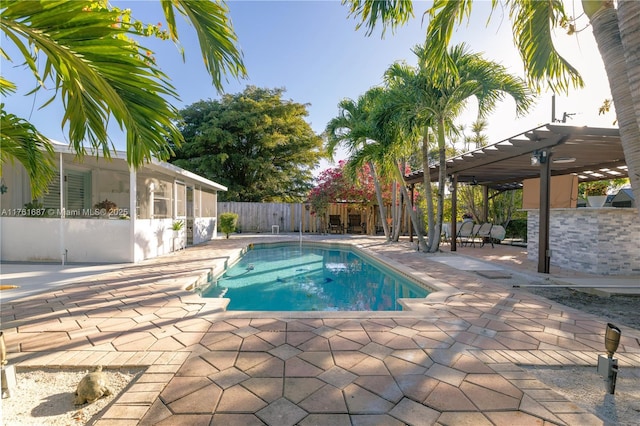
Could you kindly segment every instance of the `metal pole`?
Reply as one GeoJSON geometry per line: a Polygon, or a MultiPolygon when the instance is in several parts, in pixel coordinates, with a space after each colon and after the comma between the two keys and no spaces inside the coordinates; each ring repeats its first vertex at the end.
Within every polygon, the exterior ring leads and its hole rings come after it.
{"type": "Polygon", "coordinates": [[[61,262],[64,266],[67,259],[67,253],[65,247],[64,229],[65,209],[64,197],[65,195],[64,187],[65,181],[63,161],[62,153],[59,153],[59,172],[60,176],[59,183],[59,187],[60,197],[59,201],[60,205],[60,219],[59,223],[60,241],[61,262]]]}
{"type": "Polygon", "coordinates": [[[539,239],[538,262],[538,273],[550,273],[550,262],[551,254],[549,244],[550,199],[551,163],[551,152],[545,150],[540,153],[540,200],[539,217],[540,221],[539,226],[539,239]]]}
{"type": "Polygon", "coordinates": [[[457,251],[457,242],[456,238],[457,232],[457,175],[453,175],[452,188],[452,201],[451,222],[450,231],[451,245],[451,251],[457,251]]]}
{"type": "MultiPolygon", "coordinates": [[[[411,199],[409,203],[412,209],[414,209],[414,194],[415,184],[411,184],[410,189],[410,195],[411,199]]],[[[408,219],[409,225],[409,229],[410,237],[409,241],[413,243],[413,225],[411,221],[411,216],[410,214],[408,219]]],[[[382,219],[385,220],[387,219],[382,219]]]]}

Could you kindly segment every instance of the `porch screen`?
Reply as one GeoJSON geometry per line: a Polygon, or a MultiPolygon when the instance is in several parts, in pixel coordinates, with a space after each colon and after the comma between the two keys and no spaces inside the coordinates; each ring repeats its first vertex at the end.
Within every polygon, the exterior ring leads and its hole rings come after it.
{"type": "Polygon", "coordinates": [[[216,217],[217,213],[217,193],[213,192],[209,192],[202,190],[201,195],[202,217],[216,217]]]}
{"type": "Polygon", "coordinates": [[[186,217],[186,188],[184,183],[178,182],[176,184],[176,217],[186,217]]]}
{"type": "Polygon", "coordinates": [[[156,187],[153,193],[153,218],[168,218],[172,217],[172,205],[171,207],[172,190],[173,184],[166,182],[160,182],[156,187]]]}

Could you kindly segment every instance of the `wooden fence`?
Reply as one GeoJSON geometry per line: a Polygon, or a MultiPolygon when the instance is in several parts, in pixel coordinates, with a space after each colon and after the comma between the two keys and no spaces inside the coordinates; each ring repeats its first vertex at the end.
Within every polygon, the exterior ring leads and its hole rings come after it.
{"type": "Polygon", "coordinates": [[[349,215],[361,215],[361,222],[369,224],[376,223],[377,226],[366,226],[367,234],[373,234],[380,230],[377,210],[372,207],[357,208],[349,204],[330,204],[326,216],[322,218],[312,214],[307,204],[299,203],[262,203],[240,202],[218,202],[218,215],[229,211],[238,214],[238,227],[241,232],[252,232],[271,233],[274,225],[278,226],[279,232],[296,232],[315,233],[327,232],[328,219],[329,215],[339,215],[346,233],[349,215]]]}

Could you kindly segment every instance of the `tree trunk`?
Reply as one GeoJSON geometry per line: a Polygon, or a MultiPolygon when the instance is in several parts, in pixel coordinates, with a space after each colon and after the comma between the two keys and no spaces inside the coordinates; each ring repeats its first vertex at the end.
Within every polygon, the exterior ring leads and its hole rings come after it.
{"type": "Polygon", "coordinates": [[[438,133],[437,138],[438,142],[439,162],[438,190],[437,205],[437,212],[433,234],[430,233],[429,246],[429,252],[437,252],[439,249],[441,234],[441,226],[443,219],[444,196],[446,179],[446,158],[444,126],[445,127],[444,119],[441,116],[438,121],[438,133]]]}
{"type": "MultiPolygon", "coordinates": [[[[418,221],[418,217],[416,209],[414,209],[413,202],[405,186],[401,184],[400,188],[402,193],[404,197],[407,201],[407,206],[413,227],[416,235],[418,239],[418,250],[426,251],[426,242],[420,228],[418,221]]],[[[404,182],[404,169],[396,168],[398,177],[404,182]]]]}
{"type": "MultiPolygon", "coordinates": [[[[402,196],[407,192],[401,190],[399,196],[397,196],[396,204],[393,206],[396,212],[393,229],[393,241],[397,242],[399,239],[401,231],[402,217],[403,198],[407,198],[402,196]]],[[[404,160],[400,162],[399,169],[403,178],[404,178],[404,172],[406,169],[406,163],[404,160]]],[[[405,179],[400,179],[399,182],[401,189],[404,185],[404,180],[405,179]]]]}
{"type": "MultiPolygon", "coordinates": [[[[618,2],[618,9],[617,16],[619,21],[618,25],[626,61],[626,69],[632,101],[635,109],[636,125],[636,130],[640,129],[640,3],[636,0],[626,0],[618,2]]],[[[637,132],[635,142],[632,142],[629,147],[625,147],[625,157],[629,171],[631,183],[635,199],[639,201],[640,191],[640,138],[637,138],[637,132]],[[632,173],[635,179],[631,178],[632,173]]]]}
{"type": "MultiPolygon", "coordinates": [[[[428,156],[429,152],[428,143],[428,128],[426,128],[424,132],[422,144],[422,156],[423,178],[423,182],[427,207],[427,221],[428,231],[427,240],[432,242],[432,235],[434,227],[434,219],[432,191],[430,177],[429,160],[428,156]]],[[[420,243],[419,249],[425,251],[429,248],[423,238],[420,243]]]]}
{"type": "MultiPolygon", "coordinates": [[[[616,10],[611,6],[601,8],[590,17],[595,39],[604,62],[618,121],[621,140],[633,193],[636,200],[640,200],[640,127],[638,123],[634,101],[631,93],[630,80],[628,76],[628,70],[633,74],[640,66],[636,62],[635,66],[628,67],[621,39],[616,10]]],[[[636,39],[640,38],[637,27],[626,32],[627,43],[632,44],[631,38],[635,35],[636,39]]],[[[632,22],[627,25],[634,26],[632,22]]]]}
{"type": "MultiPolygon", "coordinates": [[[[395,225],[397,213],[396,202],[397,204],[397,181],[395,178],[392,183],[392,188],[391,194],[392,196],[390,209],[391,211],[391,225],[395,225]]],[[[392,242],[398,242],[394,237],[394,231],[393,226],[391,226],[390,233],[390,237],[392,242]]]]}
{"type": "Polygon", "coordinates": [[[629,81],[629,86],[634,105],[637,124],[640,126],[640,3],[636,0],[622,0],[618,2],[618,11],[617,13],[619,29],[627,66],[627,74],[629,81]]]}
{"type": "MultiPolygon", "coordinates": [[[[386,240],[389,241],[390,239],[389,227],[386,221],[386,215],[383,198],[382,196],[382,192],[375,168],[374,163],[369,161],[369,166],[371,175],[373,179],[375,188],[377,201],[378,203],[380,216],[386,240]]],[[[375,222],[372,228],[375,236],[375,222]]]]}

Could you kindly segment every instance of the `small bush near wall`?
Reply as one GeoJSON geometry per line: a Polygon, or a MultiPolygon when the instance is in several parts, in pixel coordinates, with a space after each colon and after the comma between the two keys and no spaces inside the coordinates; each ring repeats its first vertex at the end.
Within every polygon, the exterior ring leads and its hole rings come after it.
{"type": "Polygon", "coordinates": [[[527,219],[514,219],[510,221],[505,230],[506,234],[506,238],[512,238],[521,239],[526,242],[527,240],[527,219]]]}
{"type": "Polygon", "coordinates": [[[227,212],[220,215],[219,223],[219,227],[220,231],[224,233],[227,239],[229,238],[229,234],[235,232],[237,224],[238,218],[238,214],[234,213],[227,212]]]}

